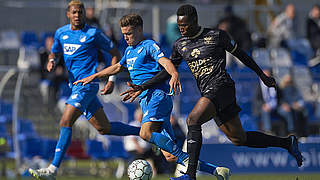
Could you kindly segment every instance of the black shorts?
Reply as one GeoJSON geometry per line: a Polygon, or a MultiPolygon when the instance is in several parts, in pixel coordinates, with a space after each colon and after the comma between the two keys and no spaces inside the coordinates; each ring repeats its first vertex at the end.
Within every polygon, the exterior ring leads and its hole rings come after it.
{"type": "Polygon", "coordinates": [[[202,95],[203,96],[210,99],[216,107],[216,116],[214,117],[215,123],[216,121],[217,126],[220,126],[229,120],[237,116],[241,109],[237,103],[236,102],[235,88],[234,84],[227,84],[218,87],[214,87],[214,85],[208,86],[202,95]]]}

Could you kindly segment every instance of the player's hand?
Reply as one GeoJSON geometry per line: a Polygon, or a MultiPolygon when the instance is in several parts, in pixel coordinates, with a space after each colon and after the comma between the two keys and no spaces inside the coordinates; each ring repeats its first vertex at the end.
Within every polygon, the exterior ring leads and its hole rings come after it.
{"type": "Polygon", "coordinates": [[[124,102],[130,100],[129,102],[131,103],[132,102],[143,92],[143,88],[142,90],[141,86],[133,84],[134,83],[127,82],[127,85],[131,88],[121,93],[120,96],[125,96],[122,98],[122,102],[123,100],[124,102]]]}
{"type": "Polygon", "coordinates": [[[101,90],[101,95],[111,94],[113,92],[114,88],[114,82],[112,81],[108,81],[104,87],[105,88],[101,90]]]}
{"type": "Polygon", "coordinates": [[[95,79],[95,75],[90,75],[92,76],[89,76],[83,79],[77,81],[72,84],[74,85],[78,85],[76,84],[82,83],[82,87],[83,86],[91,82],[95,79]]]}
{"type": "Polygon", "coordinates": [[[271,87],[276,87],[276,82],[274,78],[272,77],[270,77],[263,73],[260,77],[260,78],[266,86],[271,87]]]}
{"type": "Polygon", "coordinates": [[[173,96],[175,95],[179,95],[182,91],[182,89],[180,81],[178,76],[171,76],[171,78],[169,82],[170,88],[170,94],[168,94],[173,96]]]}
{"type": "Polygon", "coordinates": [[[50,72],[55,68],[56,62],[54,61],[48,61],[47,65],[47,69],[49,73],[50,72]]]}

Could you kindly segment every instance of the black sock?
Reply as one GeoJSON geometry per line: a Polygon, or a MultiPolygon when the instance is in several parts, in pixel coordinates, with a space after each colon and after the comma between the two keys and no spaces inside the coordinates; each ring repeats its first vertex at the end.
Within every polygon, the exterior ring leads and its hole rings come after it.
{"type": "Polygon", "coordinates": [[[245,145],[249,147],[259,148],[274,147],[280,147],[288,150],[288,149],[290,145],[290,140],[287,138],[283,138],[276,136],[268,135],[261,132],[255,131],[247,131],[246,133],[247,135],[247,139],[245,145]]]}
{"type": "Polygon", "coordinates": [[[199,157],[202,144],[202,138],[201,125],[191,125],[193,126],[188,126],[187,143],[187,152],[189,156],[189,160],[187,172],[186,172],[192,179],[196,179],[196,174],[199,157]]]}

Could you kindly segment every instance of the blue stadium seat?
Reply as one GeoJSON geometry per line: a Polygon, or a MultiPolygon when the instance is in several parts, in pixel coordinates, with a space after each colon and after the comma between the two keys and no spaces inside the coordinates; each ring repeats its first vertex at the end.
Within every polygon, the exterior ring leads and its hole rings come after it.
{"type": "Polygon", "coordinates": [[[92,158],[95,160],[105,160],[117,158],[126,159],[130,158],[129,157],[128,153],[125,151],[122,140],[115,140],[111,139],[108,148],[106,148],[104,147],[102,142],[95,140],[87,140],[87,154],[92,158]]]}
{"type": "Polygon", "coordinates": [[[39,43],[38,38],[36,33],[32,31],[23,31],[21,34],[21,41],[22,45],[27,46],[32,46],[38,48],[39,48],[39,43]]]}
{"type": "Polygon", "coordinates": [[[12,120],[13,105],[10,103],[6,102],[2,100],[0,100],[0,113],[2,117],[3,115],[3,119],[1,120],[10,121],[12,120]]]}
{"type": "Polygon", "coordinates": [[[86,141],[87,149],[87,153],[92,159],[97,160],[105,160],[109,158],[110,157],[110,153],[104,148],[102,142],[95,140],[88,140],[86,141]]]}
{"type": "Polygon", "coordinates": [[[38,137],[37,133],[35,132],[33,124],[28,120],[20,120],[22,119],[18,120],[18,128],[19,138],[23,139],[21,140],[28,138],[38,137]]]}
{"type": "Polygon", "coordinates": [[[300,52],[296,50],[291,50],[290,53],[292,60],[295,66],[296,65],[302,65],[307,66],[307,57],[303,54],[300,52]]]}
{"type": "Polygon", "coordinates": [[[111,141],[110,145],[108,149],[108,153],[110,154],[110,158],[117,158],[128,159],[129,157],[129,155],[125,149],[124,148],[123,141],[122,139],[120,140],[111,140],[111,141]]]}
{"type": "Polygon", "coordinates": [[[5,122],[0,122],[0,137],[7,138],[8,136],[7,126],[5,122]]]}
{"type": "Polygon", "coordinates": [[[45,45],[45,41],[47,37],[54,37],[54,33],[52,32],[41,32],[40,35],[40,46],[44,47],[45,45]]]}
{"type": "Polygon", "coordinates": [[[34,138],[28,138],[19,140],[20,146],[21,156],[27,158],[31,158],[35,156],[41,156],[43,153],[43,143],[42,139],[37,137],[32,137],[34,138]]]}

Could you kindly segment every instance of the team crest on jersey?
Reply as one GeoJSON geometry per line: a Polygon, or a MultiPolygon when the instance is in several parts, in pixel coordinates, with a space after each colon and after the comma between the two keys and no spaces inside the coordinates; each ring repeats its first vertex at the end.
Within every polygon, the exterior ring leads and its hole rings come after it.
{"type": "Polygon", "coordinates": [[[82,42],[82,43],[86,41],[86,36],[80,38],[80,42],[82,42]]]}
{"type": "Polygon", "coordinates": [[[70,37],[67,35],[65,35],[61,38],[64,40],[68,39],[70,37]]]}
{"type": "Polygon", "coordinates": [[[64,54],[70,55],[74,54],[75,51],[81,47],[81,45],[75,44],[64,44],[64,54]]]}
{"type": "Polygon", "coordinates": [[[132,70],[133,68],[133,66],[137,58],[138,57],[135,57],[127,59],[127,68],[128,70],[132,70]]]}
{"type": "Polygon", "coordinates": [[[213,44],[213,40],[212,36],[208,36],[210,37],[204,37],[204,43],[207,44],[213,44]]]}
{"type": "Polygon", "coordinates": [[[197,58],[200,54],[200,50],[199,50],[197,48],[193,49],[193,51],[191,52],[191,56],[194,56],[192,57],[197,58]]]}

